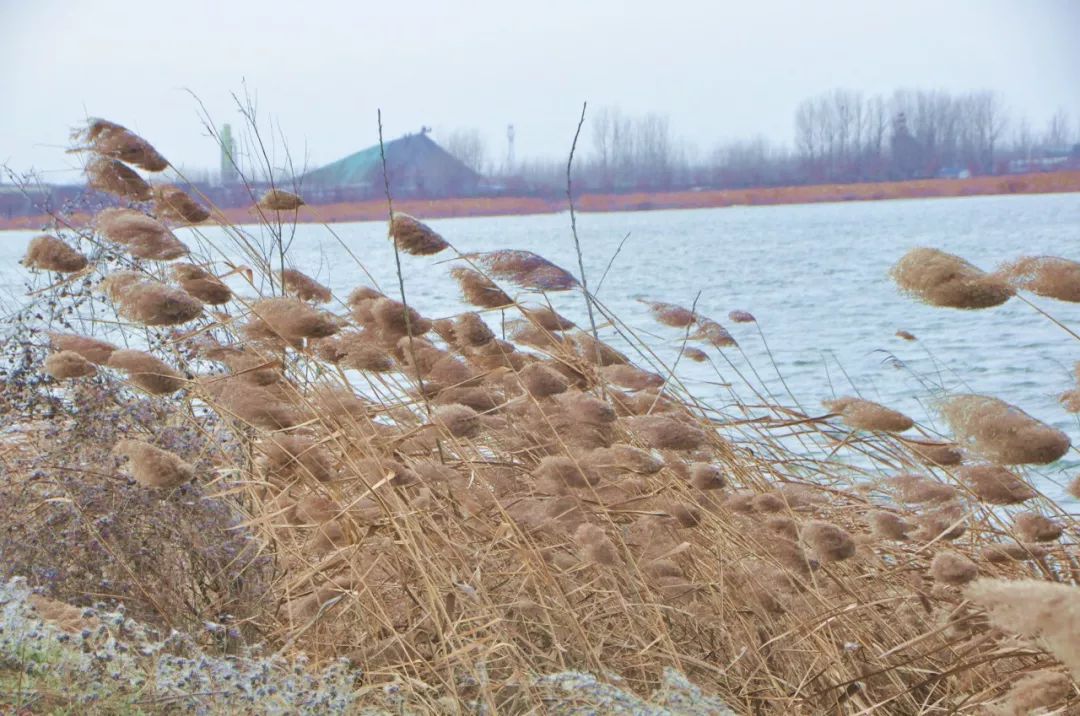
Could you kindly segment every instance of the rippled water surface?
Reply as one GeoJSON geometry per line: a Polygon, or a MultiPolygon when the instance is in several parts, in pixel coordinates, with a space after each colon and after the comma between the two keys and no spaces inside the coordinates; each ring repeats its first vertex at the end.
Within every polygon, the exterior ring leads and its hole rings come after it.
{"type": "MultiPolygon", "coordinates": [[[[598,292],[599,299],[650,342],[666,362],[675,358],[682,333],[653,323],[638,298],[696,305],[699,312],[725,323],[743,349],[724,352],[739,371],[748,372],[746,357],[777,395],[783,390],[755,324],[730,324],[727,313],[738,308],[755,314],[781,374],[799,402],[814,412],[829,395],[859,393],[933,423],[932,402],[939,388],[994,394],[1080,438],[1077,422],[1058,403],[1057,396],[1072,385],[1070,369],[1080,357],[1080,343],[1018,299],[995,309],[971,312],[928,308],[900,295],[886,275],[889,268],[910,246],[931,246],[959,254],[985,269],[1021,255],[1053,254],[1080,260],[1080,194],[990,197],[578,215],[578,227],[589,285],[595,289],[609,262],[615,259],[598,292]],[[920,339],[909,343],[893,335],[902,328],[920,339]]],[[[333,225],[340,242],[321,226],[297,226],[290,254],[293,265],[325,282],[342,296],[358,284],[371,282],[357,262],[392,296],[396,290],[393,254],[382,221],[333,225]]],[[[568,214],[515,217],[446,219],[428,222],[464,253],[509,248],[531,250],[578,274],[568,214]]],[[[461,309],[457,288],[441,258],[402,257],[408,300],[427,316],[440,317],[461,309]]],[[[682,360],[677,371],[700,394],[722,408],[731,394],[717,382],[739,380],[726,360],[717,357],[716,369],[682,360]]],[[[32,232],[0,232],[0,287],[8,304],[25,291],[25,276],[16,264],[32,232]]],[[[1080,306],[1033,297],[1033,301],[1076,332],[1080,332],[1080,306]]],[[[553,296],[555,307],[585,326],[585,309],[579,293],[553,296]]],[[[200,232],[221,246],[220,229],[200,232]]],[[[203,242],[198,236],[178,232],[194,246],[203,242]]]]}

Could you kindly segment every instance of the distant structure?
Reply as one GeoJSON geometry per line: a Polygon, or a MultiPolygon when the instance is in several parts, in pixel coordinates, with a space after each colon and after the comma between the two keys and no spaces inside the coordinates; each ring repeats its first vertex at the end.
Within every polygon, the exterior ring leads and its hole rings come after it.
{"type": "MultiPolygon", "coordinates": [[[[480,190],[483,178],[433,141],[428,134],[431,130],[425,126],[420,131],[385,143],[384,147],[391,191],[395,197],[456,197],[476,195],[480,190]]],[[[379,196],[383,191],[383,171],[379,145],[375,145],[307,173],[298,179],[307,197],[310,191],[325,195],[340,194],[379,196]]]]}
{"type": "Polygon", "coordinates": [[[240,174],[238,164],[239,158],[236,153],[234,140],[230,124],[224,124],[220,136],[220,181],[223,186],[230,186],[240,183],[240,174]]]}
{"type": "Polygon", "coordinates": [[[507,144],[506,171],[507,174],[511,173],[515,163],[515,150],[514,146],[515,134],[515,129],[513,124],[509,124],[507,127],[507,144]]]}

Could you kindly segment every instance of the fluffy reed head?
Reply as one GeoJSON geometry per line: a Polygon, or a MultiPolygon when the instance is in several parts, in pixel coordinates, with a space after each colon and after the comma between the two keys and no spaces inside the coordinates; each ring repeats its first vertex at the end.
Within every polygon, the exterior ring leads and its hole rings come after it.
{"type": "Polygon", "coordinates": [[[544,456],[532,473],[537,477],[556,485],[574,488],[584,488],[599,482],[601,476],[597,471],[567,456],[544,456]]]}
{"type": "Polygon", "coordinates": [[[1023,257],[999,269],[999,273],[1018,289],[1024,289],[1045,297],[1071,302],[1080,302],[1080,262],[1073,261],[1058,257],[1042,256],[1038,257],[1023,257]]]}
{"type": "Polygon", "coordinates": [[[708,463],[696,462],[690,466],[689,481],[694,488],[701,490],[709,490],[722,489],[726,484],[726,480],[722,468],[717,465],[708,463]]]}
{"type": "Polygon", "coordinates": [[[743,310],[734,310],[728,313],[728,318],[734,323],[756,323],[756,319],[750,312],[743,310]]]}
{"type": "Polygon", "coordinates": [[[442,236],[425,224],[414,217],[403,213],[395,213],[389,225],[389,235],[400,250],[413,255],[431,255],[441,252],[449,246],[442,236]]]}
{"type": "Polygon", "coordinates": [[[801,539],[810,546],[820,561],[824,563],[842,561],[854,555],[856,547],[854,540],[846,530],[828,522],[816,520],[805,523],[800,531],[801,539]]]}
{"type": "Polygon", "coordinates": [[[262,196],[258,202],[260,208],[272,211],[292,211],[297,210],[305,204],[304,200],[299,196],[293,193],[279,189],[270,189],[262,196]]]}
{"type": "Polygon", "coordinates": [[[914,530],[916,526],[894,513],[880,510],[871,513],[869,517],[869,523],[874,534],[883,539],[898,541],[908,540],[908,533],[914,530]]]}
{"type": "Polygon", "coordinates": [[[916,341],[917,339],[915,335],[908,331],[904,330],[897,330],[895,333],[896,336],[906,341],[916,341]]]}
{"type": "Polygon", "coordinates": [[[702,319],[698,321],[699,328],[690,336],[691,339],[703,341],[717,348],[733,347],[738,345],[732,335],[719,323],[711,319],[702,319]]]}
{"type": "Polygon", "coordinates": [[[271,339],[278,338],[293,342],[308,338],[322,338],[338,333],[339,326],[332,316],[313,307],[307,303],[297,299],[280,297],[261,300],[251,305],[251,318],[245,329],[251,337],[271,339]]]}
{"type": "Polygon", "coordinates": [[[43,367],[46,373],[57,380],[64,380],[72,378],[83,377],[95,375],[97,371],[95,365],[78,353],[68,350],[61,350],[46,357],[43,367]]]}
{"type": "Polygon", "coordinates": [[[1033,512],[1022,512],[1014,515],[1014,528],[1017,534],[1026,542],[1048,542],[1058,540],[1064,531],[1062,525],[1039,513],[1033,512]]]}
{"type": "Polygon", "coordinates": [[[195,469],[177,455],[139,440],[124,439],[117,442],[113,449],[114,453],[129,459],[128,468],[137,483],[146,487],[170,489],[177,487],[193,479],[195,469]]]}
{"type": "Polygon", "coordinates": [[[118,161],[104,157],[100,157],[89,162],[85,169],[88,186],[94,189],[112,194],[133,201],[148,201],[152,199],[152,191],[149,184],[137,173],[129,167],[118,161]]]}
{"type": "Polygon", "coordinates": [[[965,394],[950,398],[941,405],[940,410],[959,440],[967,447],[991,461],[1001,464],[1048,464],[1062,457],[1070,447],[1071,442],[1066,434],[1037,420],[1018,408],[993,397],[965,394]]]}
{"type": "Polygon", "coordinates": [[[454,342],[461,347],[473,347],[485,345],[496,337],[489,327],[477,313],[470,312],[459,315],[453,323],[453,332],[454,342]]]}
{"type": "Polygon", "coordinates": [[[539,307],[521,307],[522,312],[529,322],[545,330],[552,332],[569,330],[576,327],[574,323],[549,307],[545,306],[539,307]]]}
{"type": "Polygon", "coordinates": [[[959,465],[963,460],[963,453],[954,443],[934,443],[916,440],[905,440],[904,443],[913,454],[925,463],[931,466],[942,466],[942,467],[959,465]]]}
{"type": "Polygon", "coordinates": [[[454,437],[464,439],[476,437],[481,432],[483,425],[479,419],[478,413],[473,409],[467,406],[459,404],[449,404],[436,407],[432,414],[432,422],[454,437]]]}
{"type": "Polygon", "coordinates": [[[338,473],[335,461],[329,452],[314,440],[303,436],[277,433],[269,436],[256,446],[261,454],[260,466],[268,477],[280,480],[292,481],[302,479],[314,479],[320,482],[327,482],[335,478],[338,473]]]}
{"type": "Polygon", "coordinates": [[[618,552],[614,544],[601,527],[585,522],[578,526],[574,533],[574,540],[578,544],[583,556],[586,561],[606,566],[614,565],[619,561],[618,552]]]}
{"type": "Polygon", "coordinates": [[[151,172],[160,172],[168,167],[168,161],[146,140],[119,124],[99,118],[91,118],[86,127],[73,133],[73,139],[84,142],[77,150],[88,150],[100,156],[134,165],[151,172]]]}
{"type": "Polygon", "coordinates": [[[930,567],[930,574],[937,582],[951,586],[960,586],[972,581],[978,576],[978,566],[971,560],[957,552],[945,550],[935,555],[930,567]]]}
{"type": "Polygon", "coordinates": [[[891,276],[901,290],[918,299],[933,306],[966,309],[986,308],[1002,304],[1014,295],[1014,290],[1003,278],[985,273],[960,257],[933,248],[914,248],[907,253],[891,269],[891,276]]]}
{"type": "Polygon", "coordinates": [[[108,342],[84,336],[72,334],[49,333],[50,344],[54,349],[64,352],[74,352],[90,362],[99,365],[103,365],[107,362],[109,357],[118,348],[108,342]]]}
{"type": "Polygon", "coordinates": [[[296,296],[302,300],[323,303],[329,302],[332,297],[330,289],[303,273],[295,269],[285,269],[282,273],[282,278],[286,291],[296,296]]]}
{"type": "Polygon", "coordinates": [[[481,273],[470,268],[456,267],[450,271],[451,275],[458,283],[463,297],[466,302],[472,305],[484,308],[500,308],[513,305],[513,300],[493,282],[481,273]]]}
{"type": "Polygon", "coordinates": [[[996,705],[988,712],[997,716],[1025,716],[1038,713],[1049,713],[1054,706],[1069,699],[1073,694],[1073,684],[1067,675],[1058,671],[1042,670],[1025,676],[1015,683],[1002,703],[996,705]]]}
{"type": "Polygon", "coordinates": [[[117,295],[114,299],[118,305],[118,313],[128,319],[150,326],[164,326],[181,324],[192,320],[203,314],[203,304],[181,288],[169,286],[155,281],[144,280],[127,284],[120,288],[116,288],[117,295]]]}
{"type": "Polygon", "coordinates": [[[671,327],[684,328],[693,324],[697,319],[696,314],[692,311],[676,304],[650,301],[641,301],[649,307],[649,311],[657,322],[671,327]]]}
{"type": "Polygon", "coordinates": [[[1037,493],[1022,478],[1005,468],[995,464],[987,463],[961,466],[956,472],[957,477],[974,493],[979,500],[992,504],[1003,505],[1018,504],[1035,497],[1037,493]]]}
{"type": "Polygon", "coordinates": [[[1010,580],[996,579],[979,579],[964,590],[966,597],[986,610],[991,623],[1003,630],[1037,640],[1070,670],[1074,678],[1080,679],[1080,586],[1027,579],[1010,580]]]}
{"type": "Polygon", "coordinates": [[[209,218],[210,214],[208,210],[180,188],[170,185],[158,185],[153,187],[154,203],[154,213],[160,220],[186,224],[197,224],[209,218]]]}
{"type": "Polygon", "coordinates": [[[683,355],[694,362],[702,363],[708,361],[708,355],[700,349],[690,346],[683,347],[683,355]]]}
{"type": "Polygon", "coordinates": [[[60,273],[70,273],[79,271],[85,268],[88,264],[87,258],[60,239],[49,235],[40,235],[33,238],[28,245],[27,252],[21,262],[26,267],[40,270],[53,271],[60,273]]]}
{"type": "Polygon", "coordinates": [[[532,363],[524,367],[519,375],[522,384],[531,396],[538,398],[542,398],[562,393],[568,390],[569,384],[567,380],[563,375],[549,367],[540,363],[532,363]]]}
{"type": "Polygon", "coordinates": [[[145,259],[167,261],[189,254],[189,248],[175,236],[165,225],[153,218],[135,210],[118,208],[110,208],[100,212],[95,219],[98,233],[109,240],[122,245],[132,256],[145,259]]]}
{"type": "Polygon", "coordinates": [[[181,263],[172,265],[172,273],[182,289],[192,296],[205,304],[220,305],[230,302],[233,293],[225,284],[212,273],[196,265],[187,263],[181,263]]]}
{"type": "Polygon", "coordinates": [[[544,258],[534,253],[522,250],[511,250],[507,249],[475,255],[475,260],[482,265],[495,277],[507,280],[523,288],[541,291],[550,291],[569,290],[578,286],[579,282],[573,275],[544,258]]]}
{"type": "Polygon", "coordinates": [[[149,393],[156,395],[163,395],[172,393],[183,388],[185,383],[183,375],[156,357],[144,352],[130,349],[122,349],[112,352],[105,365],[125,372],[130,382],[149,393]]]}
{"type": "Polygon", "coordinates": [[[902,432],[914,426],[914,421],[904,414],[874,402],[854,397],[842,397],[834,400],[823,401],[823,405],[832,412],[840,415],[844,422],[852,428],[871,431],[892,432],[902,432]]]}

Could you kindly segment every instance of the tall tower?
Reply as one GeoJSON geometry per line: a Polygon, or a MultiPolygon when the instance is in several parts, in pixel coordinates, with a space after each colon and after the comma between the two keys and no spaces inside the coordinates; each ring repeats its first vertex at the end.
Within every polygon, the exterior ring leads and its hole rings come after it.
{"type": "Polygon", "coordinates": [[[230,185],[238,183],[240,175],[238,164],[239,158],[235,150],[235,142],[231,130],[231,124],[224,124],[220,136],[220,181],[222,185],[230,185]]]}
{"type": "Polygon", "coordinates": [[[515,161],[515,151],[514,147],[515,131],[513,123],[507,126],[507,143],[506,172],[510,173],[513,169],[515,161]]]}

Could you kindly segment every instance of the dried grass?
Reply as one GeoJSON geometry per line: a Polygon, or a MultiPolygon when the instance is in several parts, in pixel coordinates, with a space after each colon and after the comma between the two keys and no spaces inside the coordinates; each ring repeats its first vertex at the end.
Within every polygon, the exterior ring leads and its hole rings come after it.
{"type": "Polygon", "coordinates": [[[53,271],[61,273],[71,273],[83,270],[88,264],[87,258],[60,239],[49,235],[39,235],[30,241],[25,255],[21,262],[26,267],[40,270],[53,271]]]}
{"type": "Polygon", "coordinates": [[[145,487],[167,489],[172,489],[192,480],[194,476],[194,468],[174,453],[161,449],[142,441],[126,439],[117,442],[114,448],[115,454],[125,457],[129,460],[129,468],[136,482],[145,487]]]}
{"type": "Polygon", "coordinates": [[[893,279],[902,290],[917,299],[934,306],[964,309],[977,309],[993,307],[1005,302],[1015,294],[1013,288],[1001,277],[985,273],[960,257],[930,248],[915,248],[905,254],[890,272],[893,279]]]}
{"type": "Polygon", "coordinates": [[[120,349],[111,353],[106,363],[108,367],[123,371],[127,374],[127,378],[132,384],[153,395],[163,395],[175,392],[183,388],[185,384],[184,376],[173,368],[154,356],[144,352],[130,349],[120,349]]]}
{"type": "Polygon", "coordinates": [[[98,158],[91,161],[86,168],[87,183],[89,187],[132,201],[148,201],[152,199],[152,191],[150,185],[136,172],[121,162],[106,158],[98,158]]]}
{"type": "Polygon", "coordinates": [[[303,273],[295,269],[285,269],[282,273],[282,278],[286,291],[296,296],[302,300],[320,303],[328,303],[332,297],[330,289],[303,273]]]}
{"type": "Polygon", "coordinates": [[[1041,296],[1069,302],[1080,302],[1080,263],[1059,257],[1041,256],[1039,257],[1023,257],[1000,268],[998,272],[1015,288],[1027,290],[1041,296]]]}
{"type": "Polygon", "coordinates": [[[208,219],[210,215],[209,211],[183,190],[171,185],[157,185],[152,188],[154,199],[154,213],[160,220],[184,224],[198,224],[208,219]]]}
{"type": "Polygon", "coordinates": [[[43,365],[45,372],[57,380],[64,380],[95,375],[97,371],[95,365],[87,360],[81,354],[68,350],[63,350],[47,356],[43,365]]]}
{"type": "Polygon", "coordinates": [[[403,213],[395,213],[389,225],[389,235],[400,250],[413,255],[433,255],[446,249],[450,246],[440,235],[428,226],[414,217],[403,213]]]}
{"type": "Polygon", "coordinates": [[[831,412],[839,414],[847,425],[853,428],[862,430],[888,432],[902,432],[914,426],[914,421],[904,414],[874,402],[854,397],[842,397],[834,400],[823,401],[824,406],[831,412]]]}
{"type": "Polygon", "coordinates": [[[1027,579],[1010,581],[999,579],[981,579],[968,586],[964,593],[966,597],[987,611],[990,621],[999,628],[1038,641],[1070,670],[1074,679],[1080,679],[1080,587],[1027,579]]]}
{"type": "Polygon", "coordinates": [[[998,465],[990,464],[975,464],[962,466],[956,472],[958,478],[967,485],[979,500],[992,504],[1003,505],[1017,504],[1034,498],[1038,494],[1021,477],[998,465]]]}
{"type": "Polygon", "coordinates": [[[1033,418],[1018,408],[993,397],[966,394],[953,396],[943,403],[940,410],[959,440],[968,448],[989,460],[1003,465],[1024,464],[1047,464],[1055,461],[1064,455],[1071,445],[1069,437],[1064,433],[1033,418]]]}

